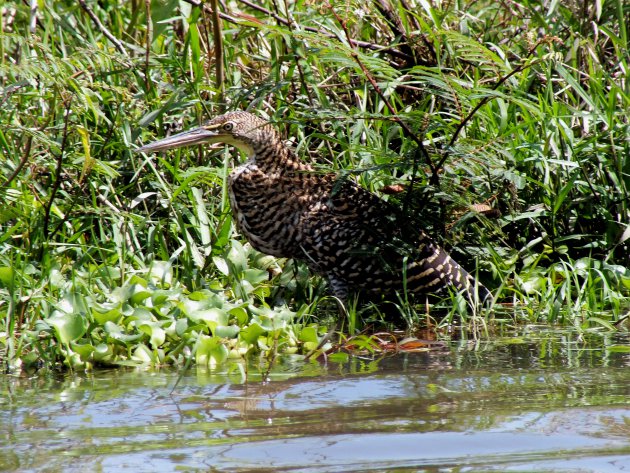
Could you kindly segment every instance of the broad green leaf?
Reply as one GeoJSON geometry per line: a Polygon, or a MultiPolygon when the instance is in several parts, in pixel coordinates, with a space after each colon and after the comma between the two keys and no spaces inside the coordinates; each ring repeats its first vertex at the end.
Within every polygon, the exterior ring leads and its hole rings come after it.
{"type": "Polygon", "coordinates": [[[216,256],[212,258],[215,266],[223,275],[227,276],[230,274],[229,267],[225,259],[221,257],[217,256],[216,256]]]}
{"type": "Polygon", "coordinates": [[[256,286],[262,282],[269,280],[269,274],[266,270],[251,268],[253,269],[248,269],[243,272],[243,278],[249,282],[252,286],[256,286]]]}
{"type": "Polygon", "coordinates": [[[260,336],[266,333],[266,330],[261,327],[258,323],[254,322],[240,332],[240,338],[249,344],[255,344],[260,336]]]}
{"type": "Polygon", "coordinates": [[[217,337],[225,338],[229,338],[229,339],[237,337],[241,329],[238,325],[221,325],[217,326],[213,332],[217,337]]]}
{"type": "Polygon", "coordinates": [[[249,319],[249,315],[247,311],[244,307],[236,307],[229,310],[229,314],[235,316],[239,325],[245,325],[249,319]]]}
{"type": "Polygon", "coordinates": [[[78,354],[83,362],[89,361],[91,359],[92,355],[95,351],[94,345],[89,344],[85,344],[71,343],[70,346],[73,351],[78,354]]]}
{"type": "Polygon", "coordinates": [[[6,288],[10,290],[13,288],[14,282],[14,271],[12,267],[0,267],[0,287],[6,288]]]}
{"type": "Polygon", "coordinates": [[[86,318],[80,314],[76,313],[64,313],[57,310],[54,315],[46,319],[47,323],[54,328],[56,336],[60,343],[66,345],[82,337],[86,333],[88,325],[86,318]]]}
{"type": "Polygon", "coordinates": [[[116,306],[108,310],[104,307],[96,307],[92,308],[91,314],[93,318],[99,325],[103,325],[107,322],[116,322],[122,317],[122,313],[120,304],[116,304],[116,306]]]}
{"type": "Polygon", "coordinates": [[[195,348],[195,360],[199,365],[214,366],[226,360],[229,354],[227,348],[222,343],[220,338],[211,336],[200,335],[195,348]]]}
{"type": "Polygon", "coordinates": [[[303,328],[300,332],[299,336],[299,340],[306,342],[318,343],[319,341],[317,330],[316,326],[309,326],[303,328]]]}
{"type": "Polygon", "coordinates": [[[101,343],[95,347],[95,349],[93,353],[93,357],[94,361],[101,362],[110,361],[112,360],[113,352],[111,346],[104,343],[101,343]]]}
{"type": "Polygon", "coordinates": [[[137,305],[143,302],[143,301],[151,296],[151,292],[145,289],[142,285],[137,284],[130,287],[130,295],[129,300],[133,305],[137,305]]]}
{"type": "Polygon", "coordinates": [[[165,331],[156,323],[151,324],[143,324],[138,326],[138,329],[150,336],[150,342],[151,346],[155,349],[161,346],[165,342],[166,336],[165,331]]]}
{"type": "Polygon", "coordinates": [[[350,357],[348,353],[342,352],[338,352],[330,355],[328,355],[327,360],[336,363],[344,363],[348,362],[350,357]]]}
{"type": "Polygon", "coordinates": [[[227,325],[229,320],[229,316],[228,312],[220,309],[214,308],[199,310],[187,314],[189,319],[193,322],[197,323],[203,321],[210,329],[213,333],[217,326],[223,325],[227,325]]]}
{"type": "Polygon", "coordinates": [[[139,344],[134,351],[132,355],[132,360],[137,361],[144,364],[152,363],[156,361],[155,357],[153,353],[147,346],[143,344],[139,344]]]}

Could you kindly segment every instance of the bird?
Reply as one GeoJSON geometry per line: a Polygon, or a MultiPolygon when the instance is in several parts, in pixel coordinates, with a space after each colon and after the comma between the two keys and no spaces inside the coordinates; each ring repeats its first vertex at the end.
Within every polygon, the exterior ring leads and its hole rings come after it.
{"type": "Polygon", "coordinates": [[[404,291],[414,294],[433,294],[450,287],[463,293],[474,307],[487,302],[492,298],[490,291],[463,268],[422,229],[406,223],[399,207],[381,198],[350,179],[342,179],[337,173],[320,171],[299,159],[271,123],[250,112],[232,111],[216,117],[200,126],[142,146],[135,151],[148,153],[201,144],[220,144],[235,146],[247,156],[246,161],[232,169],[228,178],[228,191],[231,208],[238,230],[256,250],[277,257],[304,261],[311,271],[326,278],[333,295],[345,303],[354,295],[373,300],[404,291]]]}

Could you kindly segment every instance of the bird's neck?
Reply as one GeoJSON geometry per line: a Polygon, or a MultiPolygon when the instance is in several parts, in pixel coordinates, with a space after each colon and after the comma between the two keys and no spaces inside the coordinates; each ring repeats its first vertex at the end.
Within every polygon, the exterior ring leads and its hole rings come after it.
{"type": "Polygon", "coordinates": [[[277,141],[259,146],[254,146],[252,155],[250,159],[255,162],[258,168],[266,172],[276,172],[286,170],[297,170],[306,169],[308,166],[300,161],[291,150],[284,145],[281,141],[277,141]]]}

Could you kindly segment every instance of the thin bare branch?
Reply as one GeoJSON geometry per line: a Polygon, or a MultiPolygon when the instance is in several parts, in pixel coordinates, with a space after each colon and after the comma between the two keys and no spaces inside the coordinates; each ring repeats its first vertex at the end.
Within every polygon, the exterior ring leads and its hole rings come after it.
{"type": "MultiPolygon", "coordinates": [[[[352,51],[352,56],[359,66],[367,79],[386,106],[392,116],[393,121],[397,123],[401,128],[406,136],[414,141],[417,145],[420,153],[431,170],[435,175],[437,171],[427,151],[421,138],[413,132],[406,122],[399,118],[397,112],[385,95],[370,72],[361,60],[356,51],[352,51]]],[[[342,28],[349,42],[351,41],[350,33],[344,20],[343,20],[329,3],[328,6],[342,28]]]]}
{"type": "Polygon", "coordinates": [[[63,169],[63,160],[65,152],[67,140],[70,117],[70,112],[72,100],[72,95],[67,100],[65,109],[64,110],[64,126],[60,152],[56,159],[57,161],[54,183],[50,192],[49,198],[44,207],[44,213],[43,232],[45,241],[49,240],[49,234],[50,212],[57,193],[61,185],[63,169]]]}
{"type": "Polygon", "coordinates": [[[32,136],[29,136],[27,139],[25,150],[23,155],[18,165],[12,173],[6,180],[2,185],[2,187],[8,187],[11,182],[18,176],[24,166],[27,162],[30,156],[32,141],[32,136]]]}
{"type": "Polygon", "coordinates": [[[150,62],[150,58],[151,46],[153,34],[153,30],[151,14],[151,0],[145,0],[146,31],[145,61],[145,86],[148,92],[151,88],[151,83],[149,74],[150,62]]]}
{"type": "MultiPolygon", "coordinates": [[[[393,48],[372,43],[349,38],[348,41],[351,46],[382,52],[396,58],[408,61],[414,60],[412,56],[393,48]]],[[[287,26],[290,24],[288,20],[261,6],[248,0],[239,0],[239,2],[253,9],[273,18],[277,21],[287,26]]],[[[306,26],[302,28],[306,31],[319,34],[332,39],[338,39],[334,34],[323,30],[306,26]]],[[[222,15],[222,18],[232,21],[226,18],[222,15]]]]}
{"type": "MultiPolygon", "coordinates": [[[[458,125],[451,139],[448,144],[442,157],[438,162],[436,169],[437,171],[441,170],[446,161],[450,156],[452,148],[454,145],[463,129],[478,111],[491,100],[496,97],[490,96],[486,96],[464,117],[458,125]]],[[[516,74],[541,62],[543,60],[538,60],[527,63],[523,63],[498,80],[491,88],[491,90],[497,90],[499,87],[516,74]]],[[[540,44],[544,42],[548,42],[550,38],[542,38],[530,48],[525,58],[529,58],[533,54],[540,44]]],[[[434,184],[434,178],[438,179],[434,173],[429,181],[434,184]]]]}
{"type": "Polygon", "coordinates": [[[215,87],[219,94],[218,102],[223,110],[225,106],[224,100],[225,92],[225,79],[224,64],[223,43],[220,13],[218,5],[218,0],[210,0],[211,13],[213,29],[215,64],[215,87]]]}
{"type": "Polygon", "coordinates": [[[129,56],[121,42],[101,23],[99,19],[96,15],[87,4],[85,0],[78,0],[79,4],[92,20],[97,27],[109,41],[113,43],[120,53],[127,57],[129,56]]]}

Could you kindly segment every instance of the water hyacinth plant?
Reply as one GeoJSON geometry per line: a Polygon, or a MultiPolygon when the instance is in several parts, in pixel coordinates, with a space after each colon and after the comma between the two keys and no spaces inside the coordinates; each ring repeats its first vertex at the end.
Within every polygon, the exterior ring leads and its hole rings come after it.
{"type": "Polygon", "coordinates": [[[20,2],[1,6],[0,39],[0,315],[0,355],[5,369],[135,363],[248,366],[243,360],[272,361],[277,354],[302,354],[335,348],[334,337],[324,338],[339,313],[322,280],[309,274],[304,266],[257,253],[234,231],[226,191],[226,177],[239,154],[196,148],[148,156],[133,154],[136,146],[176,130],[189,128],[227,109],[248,109],[268,118],[280,128],[300,157],[378,193],[407,212],[496,294],[493,310],[472,314],[460,296],[447,294],[429,307],[403,294],[391,303],[396,316],[378,307],[350,306],[336,329],[351,337],[370,323],[433,327],[439,336],[444,325],[458,322],[466,330],[479,322],[509,324],[548,323],[609,330],[627,329],[630,283],[630,150],[628,56],[629,7],[622,0],[587,2],[429,2],[421,0],[391,0],[376,2],[232,2],[226,6],[192,1],[73,2],[41,0],[34,11],[20,2]]]}

